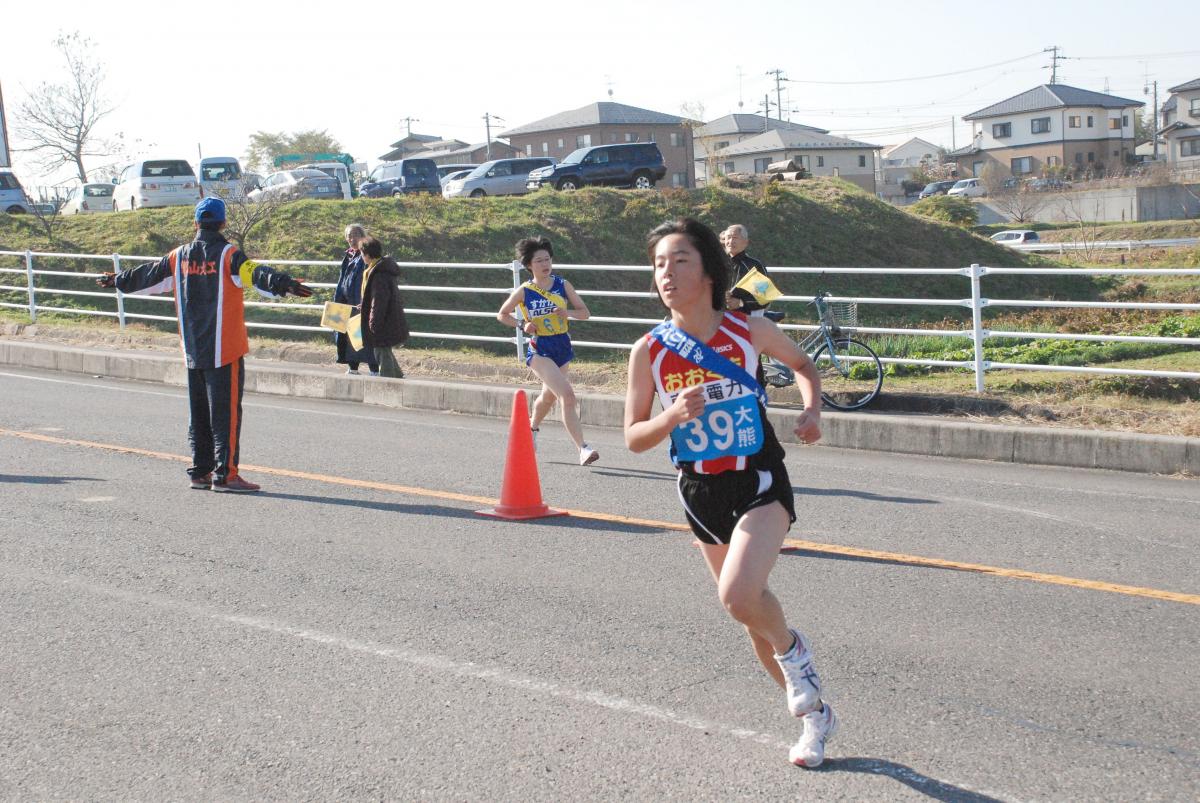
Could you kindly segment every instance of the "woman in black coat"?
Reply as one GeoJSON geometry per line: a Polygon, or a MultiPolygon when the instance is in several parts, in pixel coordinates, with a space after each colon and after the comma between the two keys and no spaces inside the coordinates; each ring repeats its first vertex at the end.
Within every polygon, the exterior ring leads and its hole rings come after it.
{"type": "MultiPolygon", "coordinates": [[[[345,238],[348,246],[343,257],[334,298],[335,302],[358,307],[361,303],[362,277],[366,266],[358,247],[359,241],[367,236],[365,230],[361,224],[350,224],[345,231],[345,238]]],[[[372,375],[378,375],[379,366],[369,349],[355,350],[346,333],[339,331],[336,335],[337,364],[348,364],[348,374],[357,374],[361,362],[367,362],[372,375]]]]}
{"type": "Polygon", "coordinates": [[[398,286],[400,276],[399,265],[389,256],[383,256],[381,243],[373,237],[367,236],[358,243],[366,266],[363,276],[361,311],[363,348],[372,352],[379,367],[379,376],[403,379],[404,375],[391,349],[404,344],[410,336],[402,298],[398,286]]]}

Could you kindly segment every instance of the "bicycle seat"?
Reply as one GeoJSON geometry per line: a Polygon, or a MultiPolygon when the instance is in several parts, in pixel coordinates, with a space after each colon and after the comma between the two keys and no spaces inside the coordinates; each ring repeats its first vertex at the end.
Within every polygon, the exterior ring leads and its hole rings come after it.
{"type": "Polygon", "coordinates": [[[781,321],[785,318],[785,312],[781,311],[768,310],[764,310],[764,317],[772,321],[777,323],[781,321]]]}

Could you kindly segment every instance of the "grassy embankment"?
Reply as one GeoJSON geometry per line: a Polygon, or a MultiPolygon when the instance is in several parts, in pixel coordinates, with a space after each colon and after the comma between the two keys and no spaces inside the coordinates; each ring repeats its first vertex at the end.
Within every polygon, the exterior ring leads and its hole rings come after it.
{"type": "MultiPolygon", "coordinates": [[[[663,220],[690,214],[718,228],[735,221],[748,225],[752,234],[752,252],[769,265],[878,267],[1049,266],[1057,264],[1041,257],[1018,254],[956,227],[915,217],[837,180],[816,180],[793,185],[776,184],[745,191],[720,188],[639,192],[592,189],[570,194],[547,191],[528,196],[447,201],[435,196],[341,202],[300,202],[283,207],[246,242],[251,256],[279,259],[339,259],[343,226],[362,221],[399,261],[509,263],[513,242],[531,233],[545,233],[554,241],[558,263],[647,264],[643,244],[646,232],[663,220]]],[[[176,208],[63,219],[50,244],[30,220],[0,215],[0,250],[48,250],[93,253],[162,254],[191,235],[189,210],[176,208]]],[[[993,298],[1104,300],[1196,298],[1198,282],[1185,278],[1143,282],[1121,278],[1034,275],[986,277],[983,292],[993,298]]],[[[1050,309],[1027,312],[995,307],[984,312],[989,328],[1144,334],[1195,333],[1197,316],[1050,309]]],[[[989,360],[1054,364],[1112,363],[1197,370],[1198,351],[1168,347],[1014,341],[988,341],[989,360]]],[[[970,296],[967,279],[956,276],[786,276],[777,281],[786,294],[805,295],[822,288],[843,295],[962,299],[970,296]]],[[[969,310],[955,307],[863,305],[859,320],[865,325],[963,329],[969,325],[969,310]]],[[[506,288],[512,279],[505,270],[414,269],[405,273],[406,284],[506,288]]],[[[901,337],[876,338],[880,352],[887,356],[963,358],[970,343],[964,339],[901,337]]],[[[409,308],[493,311],[503,295],[411,291],[406,297],[409,308]]],[[[487,318],[412,315],[414,331],[506,336],[510,333],[487,318]]],[[[648,290],[649,274],[570,270],[568,276],[578,289],[597,290],[648,290]]],[[[594,316],[656,318],[662,309],[654,300],[587,297],[594,316]]],[[[1037,392],[1038,387],[1074,388],[1074,394],[1103,383],[1059,375],[1024,374],[1013,384],[989,377],[989,383],[1037,392]]],[[[573,325],[572,333],[581,339],[628,343],[645,329],[641,326],[590,322],[573,325]]],[[[971,384],[961,373],[939,377],[890,376],[888,389],[936,385],[945,390],[971,384]]],[[[1195,397],[1186,387],[1126,380],[1114,392],[1145,392],[1177,398],[1195,397]]],[[[316,316],[303,311],[255,309],[251,320],[316,324],[316,316]]],[[[42,295],[42,302],[68,307],[114,307],[103,299],[42,295]]],[[[622,353],[582,348],[582,362],[622,363],[622,353]]],[[[170,314],[168,305],[130,298],[126,310],[170,314]]],[[[337,268],[293,269],[314,281],[333,281],[337,268]]],[[[793,321],[812,321],[811,309],[796,303],[781,305],[793,321]]],[[[97,271],[105,268],[72,260],[55,260],[46,267],[97,271]]],[[[415,339],[412,347],[462,350],[452,341],[415,339]]],[[[88,282],[57,277],[40,284],[94,290],[88,282]]],[[[1136,236],[1183,236],[1177,226],[1136,236]]],[[[3,266],[19,266],[20,260],[0,257],[3,266]]],[[[492,353],[509,355],[511,347],[498,346],[492,353]]],[[[24,294],[7,293],[13,301],[24,301],[24,294]]],[[[1135,236],[1114,231],[1115,238],[1135,236]]],[[[24,284],[12,276],[5,283],[24,284]]]]}

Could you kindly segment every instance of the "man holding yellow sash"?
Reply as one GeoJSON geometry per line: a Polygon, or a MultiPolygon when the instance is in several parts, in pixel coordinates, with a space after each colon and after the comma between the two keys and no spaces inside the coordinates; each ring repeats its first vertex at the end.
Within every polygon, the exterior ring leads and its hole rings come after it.
{"type": "Polygon", "coordinates": [[[738,285],[752,271],[756,271],[763,276],[767,277],[767,270],[761,261],[749,256],[746,252],[749,242],[748,230],[744,225],[736,224],[730,226],[721,233],[720,239],[730,259],[734,271],[731,284],[732,289],[727,300],[728,307],[756,317],[761,317],[768,304],[760,300],[752,290],[738,285]]]}
{"type": "Polygon", "coordinates": [[[521,327],[530,338],[530,347],[526,356],[526,363],[543,384],[542,391],[535,401],[530,422],[531,430],[536,434],[542,421],[559,400],[563,406],[562,419],[568,434],[579,451],[579,465],[589,465],[599,458],[598,452],[584,441],[575,395],[568,377],[568,366],[574,355],[568,330],[570,320],[585,320],[590,317],[590,312],[571,284],[562,277],[553,273],[553,253],[550,241],[544,237],[522,239],[516,246],[517,257],[523,266],[531,272],[532,278],[513,291],[498,312],[497,319],[509,327],[521,327]],[[520,320],[513,315],[519,312],[520,320]]]}

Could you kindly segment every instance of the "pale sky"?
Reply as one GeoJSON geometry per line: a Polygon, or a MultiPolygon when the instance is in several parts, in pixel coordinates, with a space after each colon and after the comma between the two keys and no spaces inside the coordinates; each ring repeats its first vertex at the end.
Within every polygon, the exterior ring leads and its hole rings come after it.
{"type": "MultiPolygon", "coordinates": [[[[883,146],[917,136],[950,148],[952,119],[1049,81],[1047,46],[1062,46],[1059,82],[1151,102],[1142,90],[1147,77],[1159,80],[1161,104],[1167,87],[1200,77],[1195,2],[1167,0],[1141,5],[1116,0],[814,3],[780,0],[553,3],[542,0],[430,3],[347,1],[336,3],[209,0],[193,4],[131,1],[34,3],[23,0],[4,5],[0,75],[11,137],[19,101],[40,81],[61,79],[65,69],[51,42],[59,32],[79,31],[94,40],[108,73],[107,91],[118,108],[101,129],[150,143],[144,155],[197,161],[197,146],[204,156],[244,155],[252,132],[327,129],[356,159],[374,163],[405,131],[404,117],[418,118],[411,130],[475,143],[485,141],[484,112],[503,117],[500,130],[608,98],[635,106],[679,115],[683,103],[701,103],[709,120],[735,111],[755,112],[765,95],[776,98],[773,70],[782,69],[784,117],[883,146]]],[[[26,155],[14,153],[14,164],[25,185],[45,184],[26,155]]],[[[964,145],[971,127],[958,119],[954,144],[964,145]]]]}

